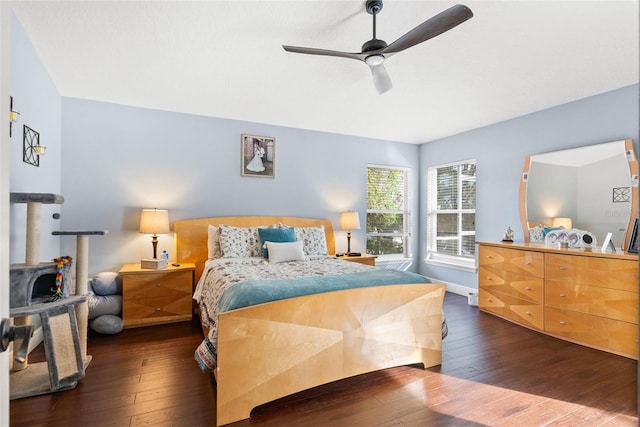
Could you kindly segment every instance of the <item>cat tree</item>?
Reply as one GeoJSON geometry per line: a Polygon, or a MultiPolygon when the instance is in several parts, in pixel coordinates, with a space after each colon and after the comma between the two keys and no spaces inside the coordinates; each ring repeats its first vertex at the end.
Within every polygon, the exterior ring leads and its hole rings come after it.
{"type": "Polygon", "coordinates": [[[75,387],[80,379],[84,377],[85,370],[92,358],[86,354],[86,346],[88,315],[87,299],[88,287],[88,255],[89,251],[88,238],[92,235],[105,235],[109,231],[54,231],[52,235],[75,235],[77,239],[76,254],[76,284],[74,294],[70,294],[73,287],[69,274],[64,280],[64,290],[61,298],[42,302],[32,299],[33,286],[39,276],[51,272],[53,266],[56,273],[58,269],[55,263],[41,263],[40,256],[41,214],[42,204],[60,204],[64,202],[63,196],[48,193],[10,193],[10,203],[27,203],[26,255],[24,264],[13,264],[10,269],[11,287],[10,315],[17,325],[28,323],[28,316],[39,315],[42,322],[46,362],[29,364],[27,358],[20,354],[13,359],[13,369],[10,375],[10,385],[11,399],[59,391],[75,387]]]}

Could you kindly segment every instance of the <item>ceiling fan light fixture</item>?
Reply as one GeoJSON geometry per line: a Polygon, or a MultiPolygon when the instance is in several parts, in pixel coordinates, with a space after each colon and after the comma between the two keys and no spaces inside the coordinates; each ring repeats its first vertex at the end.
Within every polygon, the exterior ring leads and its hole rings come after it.
{"type": "Polygon", "coordinates": [[[377,54],[375,55],[371,55],[365,58],[365,63],[371,67],[380,65],[384,62],[385,58],[382,54],[377,54]]]}

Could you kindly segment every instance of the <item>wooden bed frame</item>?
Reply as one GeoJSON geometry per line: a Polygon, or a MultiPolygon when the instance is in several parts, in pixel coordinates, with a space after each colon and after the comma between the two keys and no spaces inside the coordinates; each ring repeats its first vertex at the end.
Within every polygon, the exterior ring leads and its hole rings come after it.
{"type": "MultiPolygon", "coordinates": [[[[226,312],[220,315],[218,327],[218,354],[215,375],[217,386],[217,425],[223,425],[250,417],[251,410],[257,406],[294,393],[334,381],[377,370],[410,364],[422,364],[425,368],[439,365],[441,361],[442,306],[445,292],[445,284],[414,284],[381,286],[331,292],[287,299],[226,312]]],[[[324,225],[329,255],[335,255],[335,243],[332,223],[328,220],[274,216],[250,216],[246,217],[220,217],[193,219],[173,222],[177,245],[177,262],[196,263],[196,281],[201,276],[208,253],[207,248],[208,225],[267,226],[280,222],[288,226],[305,227],[324,225]]]]}

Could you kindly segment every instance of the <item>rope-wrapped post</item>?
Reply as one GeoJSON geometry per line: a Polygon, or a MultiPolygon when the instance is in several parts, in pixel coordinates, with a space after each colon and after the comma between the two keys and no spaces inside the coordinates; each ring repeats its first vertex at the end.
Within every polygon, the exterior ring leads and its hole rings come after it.
{"type": "Polygon", "coordinates": [[[40,264],[40,250],[41,220],[42,204],[38,202],[27,203],[27,218],[26,241],[26,250],[25,263],[32,266],[40,264]]]}
{"type": "MultiPolygon", "coordinates": [[[[64,198],[60,195],[48,193],[14,193],[13,191],[10,195],[10,203],[22,203],[27,204],[25,262],[25,264],[31,266],[39,265],[41,261],[40,257],[41,241],[41,222],[42,204],[63,204],[64,198]]],[[[28,367],[28,359],[26,358],[22,361],[13,360],[12,371],[23,370],[28,367]]],[[[30,324],[31,322],[29,317],[16,317],[13,323],[17,326],[22,326],[30,324]]],[[[16,340],[15,344],[17,349],[21,344],[22,340],[16,340]]]]}
{"type": "MultiPolygon", "coordinates": [[[[53,231],[53,235],[76,235],[76,256],[75,295],[80,296],[88,294],[88,284],[89,276],[88,272],[89,250],[89,237],[93,235],[105,235],[109,232],[105,230],[98,231],[53,231]]],[[[81,353],[83,360],[86,360],[88,321],[88,306],[86,302],[75,305],[75,309],[79,336],[81,353]]]]}

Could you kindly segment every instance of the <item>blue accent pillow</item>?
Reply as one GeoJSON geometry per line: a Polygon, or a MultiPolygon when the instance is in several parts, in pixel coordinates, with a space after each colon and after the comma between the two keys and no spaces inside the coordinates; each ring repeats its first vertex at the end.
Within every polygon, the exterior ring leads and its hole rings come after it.
{"type": "Polygon", "coordinates": [[[545,226],[544,229],[544,235],[546,236],[549,232],[557,230],[560,230],[564,228],[562,227],[549,227],[545,226]]]}
{"type": "Polygon", "coordinates": [[[270,242],[281,243],[292,242],[296,241],[295,231],[292,227],[290,228],[258,228],[259,235],[261,247],[263,247],[263,255],[265,259],[268,259],[268,251],[265,246],[265,242],[269,241],[270,242]]]}

